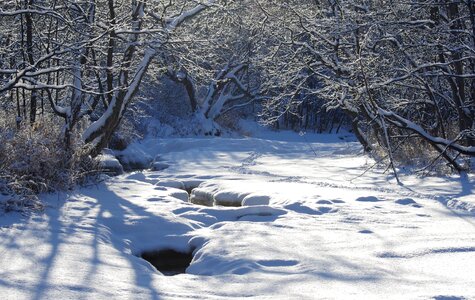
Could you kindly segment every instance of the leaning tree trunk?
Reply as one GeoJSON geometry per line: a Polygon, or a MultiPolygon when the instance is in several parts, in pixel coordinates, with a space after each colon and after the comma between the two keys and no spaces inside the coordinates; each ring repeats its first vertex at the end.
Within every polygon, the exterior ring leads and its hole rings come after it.
{"type": "MultiPolygon", "coordinates": [[[[128,104],[138,90],[140,84],[144,76],[151,61],[156,54],[156,50],[150,49],[145,52],[145,53],[140,65],[139,65],[131,83],[127,85],[128,75],[128,68],[123,69],[120,73],[119,76],[122,88],[116,93],[104,114],[95,122],[90,125],[83,135],[83,140],[90,145],[90,152],[92,156],[97,156],[103,148],[107,147],[112,135],[120,123],[128,104]]],[[[126,52],[126,56],[124,60],[130,64],[134,51],[130,50],[132,52],[126,52]]]]}
{"type": "MultiPolygon", "coordinates": [[[[145,51],[141,61],[137,67],[134,75],[129,84],[129,77],[132,66],[132,62],[136,53],[136,49],[139,33],[131,35],[126,48],[122,60],[121,69],[118,75],[118,90],[112,98],[106,110],[99,119],[90,125],[83,134],[83,139],[87,145],[89,151],[92,156],[97,156],[103,148],[107,147],[112,135],[118,126],[125,112],[127,105],[134,96],[138,89],[151,61],[156,54],[157,50],[150,48],[145,51]]],[[[145,3],[139,2],[135,8],[132,17],[133,30],[136,32],[140,31],[142,23],[141,15],[143,11],[145,3]]],[[[113,8],[112,1],[109,1],[109,6],[113,8]]]]}
{"type": "MultiPolygon", "coordinates": [[[[118,76],[117,91],[112,98],[106,110],[99,119],[90,125],[83,134],[83,139],[86,143],[89,151],[92,156],[97,156],[108,144],[113,133],[119,125],[128,105],[135,95],[150,64],[162,44],[160,39],[150,42],[150,47],[145,50],[139,64],[135,67],[135,71],[129,82],[129,77],[135,56],[142,24],[142,19],[146,2],[144,1],[133,1],[135,6],[133,12],[131,21],[133,33],[131,35],[124,53],[120,70],[118,76]]],[[[208,0],[206,4],[198,4],[193,8],[181,12],[179,15],[169,19],[164,29],[166,32],[171,33],[182,23],[210,7],[214,2],[214,0],[208,0]]],[[[113,1],[109,0],[109,6],[113,7],[113,1]]],[[[114,45],[109,44],[109,48],[114,45]]]]}

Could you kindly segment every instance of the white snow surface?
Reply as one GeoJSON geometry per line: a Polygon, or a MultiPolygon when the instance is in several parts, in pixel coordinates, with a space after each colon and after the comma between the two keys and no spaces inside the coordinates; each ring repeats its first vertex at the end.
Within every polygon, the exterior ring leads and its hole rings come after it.
{"type": "Polygon", "coordinates": [[[120,175],[95,185],[64,194],[42,196],[48,207],[44,212],[27,216],[11,213],[0,215],[0,299],[220,299],[224,298],[289,299],[467,299],[475,298],[475,204],[473,176],[429,177],[401,176],[404,186],[398,186],[392,175],[375,168],[363,173],[375,162],[361,153],[361,147],[348,136],[262,132],[254,138],[186,138],[149,140],[135,146],[151,157],[158,155],[170,167],[164,170],[136,172],[120,175]],[[165,276],[138,256],[144,251],[161,249],[194,250],[194,259],[184,275],[165,276]],[[217,204],[222,200],[251,206],[203,206],[189,203],[184,188],[217,204]]]}

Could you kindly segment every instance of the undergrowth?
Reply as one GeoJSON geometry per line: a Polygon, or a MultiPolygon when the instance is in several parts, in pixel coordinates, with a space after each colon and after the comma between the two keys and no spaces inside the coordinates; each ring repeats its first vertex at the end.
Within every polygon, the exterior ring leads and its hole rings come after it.
{"type": "Polygon", "coordinates": [[[0,191],[1,195],[0,206],[6,211],[18,211],[41,210],[45,207],[38,196],[42,193],[69,189],[90,179],[97,169],[97,163],[87,154],[78,136],[73,137],[70,147],[65,147],[61,132],[62,125],[43,117],[33,125],[23,124],[19,127],[13,122],[8,122],[4,116],[0,116],[0,191]]]}

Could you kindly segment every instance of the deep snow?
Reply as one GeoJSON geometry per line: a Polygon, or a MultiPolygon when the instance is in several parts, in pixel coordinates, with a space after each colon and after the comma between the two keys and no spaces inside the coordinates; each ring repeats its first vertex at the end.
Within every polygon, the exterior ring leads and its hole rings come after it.
{"type": "Polygon", "coordinates": [[[49,207],[43,213],[26,217],[11,213],[0,216],[0,299],[106,299],[232,298],[291,299],[349,298],[370,299],[442,299],[446,297],[475,298],[475,220],[474,177],[429,177],[401,176],[405,186],[398,186],[391,174],[382,174],[382,170],[373,169],[361,175],[374,161],[361,153],[361,147],[348,135],[322,135],[262,132],[253,138],[185,138],[149,140],[134,147],[167,168],[157,171],[134,172],[108,179],[102,183],[66,194],[43,196],[49,207]],[[193,260],[185,275],[164,276],[139,257],[142,252],[163,249],[186,251],[195,247],[193,260]],[[198,187],[194,193],[211,207],[188,203],[186,191],[198,187]],[[215,206],[223,203],[242,207],[215,206]]]}

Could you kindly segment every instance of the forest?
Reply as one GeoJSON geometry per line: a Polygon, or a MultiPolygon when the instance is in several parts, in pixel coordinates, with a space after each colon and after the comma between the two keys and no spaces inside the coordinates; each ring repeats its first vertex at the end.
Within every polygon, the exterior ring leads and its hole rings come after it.
{"type": "MultiPolygon", "coordinates": [[[[431,207],[430,215],[440,213],[441,240],[464,244],[447,248],[436,245],[429,250],[419,249],[419,240],[404,250],[391,248],[377,254],[378,259],[424,257],[427,253],[465,253],[473,258],[475,237],[473,229],[475,150],[475,0],[287,0],[2,0],[0,7],[0,211],[21,216],[46,215],[53,205],[56,214],[76,200],[83,203],[89,197],[100,203],[99,196],[127,202],[133,193],[122,195],[119,187],[138,181],[128,188],[142,194],[151,183],[157,193],[169,193],[147,199],[164,199],[172,194],[190,204],[212,207],[195,209],[180,226],[160,219],[156,206],[100,204],[122,222],[119,232],[143,230],[143,239],[127,233],[120,238],[138,241],[138,249],[111,242],[116,249],[128,248],[134,256],[147,256],[154,249],[170,249],[193,252],[193,260],[186,272],[195,275],[252,274],[254,280],[280,280],[255,270],[297,268],[304,260],[278,258],[268,261],[255,257],[238,269],[228,266],[213,235],[188,239],[199,227],[213,228],[218,222],[263,217],[270,222],[298,213],[320,217],[340,214],[353,188],[357,190],[356,205],[377,205],[385,197],[370,194],[388,192],[391,204],[406,208],[431,207]],[[451,222],[440,210],[461,210],[469,225],[449,235],[443,228],[451,222]],[[154,231],[150,226],[162,226],[167,233],[159,242],[148,242],[154,231]],[[315,208],[306,202],[308,193],[322,197],[315,208]],[[296,192],[297,202],[289,202],[288,190],[303,191],[309,188],[306,195],[296,192]],[[138,228],[129,226],[136,214],[144,217],[138,228]],[[219,205],[235,207],[241,207],[235,211],[218,211],[219,205]],[[334,198],[332,188],[342,193],[344,200],[334,198]],[[100,186],[98,194],[88,193],[90,186],[100,186]],[[65,202],[56,208],[52,194],[65,202]],[[168,243],[172,233],[182,237],[168,243]],[[217,251],[222,258],[206,256],[217,251]],[[431,202],[421,206],[419,198],[431,202]],[[280,180],[283,187],[273,185],[280,180]]],[[[388,277],[388,270],[372,270],[364,275],[327,273],[317,280],[335,280],[325,295],[317,297],[314,290],[271,293],[264,287],[262,296],[317,298],[333,298],[345,280],[392,281],[388,277]]],[[[0,288],[13,298],[56,298],[55,287],[61,286],[75,299],[74,287],[32,279],[32,287],[21,295],[16,276],[0,272],[0,288]]],[[[473,287],[462,290],[455,285],[446,298],[439,277],[419,291],[401,289],[413,296],[459,299],[475,295],[473,287]]],[[[183,298],[166,292],[157,294],[155,285],[136,269],[137,285],[148,291],[126,290],[140,298],[183,298]]],[[[234,292],[206,294],[211,278],[190,297],[199,298],[201,288],[207,297],[255,297],[257,292],[247,295],[241,279],[231,280],[239,287],[234,292]]],[[[108,298],[106,290],[91,288],[86,297],[108,298]]],[[[61,231],[65,221],[58,217],[47,225],[61,231]]],[[[304,232],[316,230],[308,223],[295,236],[305,241],[304,232]]],[[[473,274],[464,276],[463,287],[475,282],[473,274]]],[[[396,295],[385,287],[372,296],[396,295]]],[[[366,287],[354,290],[356,297],[370,293],[366,287]]],[[[370,213],[364,208],[364,224],[371,224],[370,213]]],[[[184,279],[175,288],[181,291],[190,283],[184,279]]],[[[253,244],[260,252],[274,254],[279,250],[264,250],[253,244]]],[[[0,221],[0,231],[14,225],[0,221]]],[[[399,232],[390,239],[403,240],[405,235],[399,232]]],[[[163,213],[171,211],[165,202],[160,206],[163,213]]],[[[360,228],[359,235],[374,231],[360,228]]],[[[361,217],[355,215],[345,226],[361,217]]],[[[301,276],[312,272],[292,272],[301,276]]],[[[367,270],[364,263],[355,268],[367,270]]],[[[460,280],[452,276],[447,282],[460,280]]]]}

